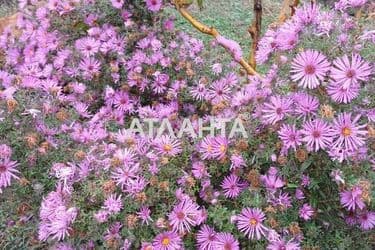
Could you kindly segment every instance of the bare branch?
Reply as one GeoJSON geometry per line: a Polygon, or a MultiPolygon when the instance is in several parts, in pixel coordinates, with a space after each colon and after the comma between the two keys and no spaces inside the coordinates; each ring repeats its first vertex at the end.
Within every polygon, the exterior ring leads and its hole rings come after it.
{"type": "Polygon", "coordinates": [[[258,44],[260,39],[262,20],[262,0],[254,0],[254,6],[253,10],[255,14],[255,17],[252,24],[249,28],[248,31],[250,34],[252,38],[252,42],[250,54],[249,59],[249,63],[255,70],[256,68],[256,61],[255,57],[258,46],[258,44]]]}
{"type": "Polygon", "coordinates": [[[290,16],[293,16],[297,7],[299,4],[300,0],[284,0],[282,6],[279,16],[278,21],[279,24],[284,22],[289,18],[289,14],[288,13],[290,9],[290,16]]]}
{"type": "Polygon", "coordinates": [[[215,28],[206,26],[194,18],[186,9],[181,7],[182,8],[178,8],[178,10],[183,17],[192,24],[192,26],[196,28],[196,29],[205,34],[210,35],[216,38],[219,34],[217,30],[215,28]]]}

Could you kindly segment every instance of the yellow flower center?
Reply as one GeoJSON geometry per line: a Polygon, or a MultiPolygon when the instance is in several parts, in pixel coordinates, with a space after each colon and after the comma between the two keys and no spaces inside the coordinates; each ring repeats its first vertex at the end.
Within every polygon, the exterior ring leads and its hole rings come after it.
{"type": "Polygon", "coordinates": [[[345,136],[350,136],[352,131],[351,130],[350,128],[346,127],[342,129],[342,134],[345,136]]]}
{"type": "Polygon", "coordinates": [[[166,152],[170,152],[172,150],[172,146],[170,144],[166,144],[165,146],[164,144],[164,149],[166,152]]]}
{"type": "Polygon", "coordinates": [[[207,146],[207,150],[210,154],[212,151],[212,146],[210,145],[207,146]]]}
{"type": "Polygon", "coordinates": [[[223,154],[226,150],[226,146],[225,145],[222,145],[220,146],[220,150],[223,154]]]}
{"type": "Polygon", "coordinates": [[[167,246],[170,244],[170,239],[167,237],[166,237],[162,239],[162,245],[167,246]]]}
{"type": "Polygon", "coordinates": [[[257,224],[257,220],[253,218],[251,219],[250,219],[249,223],[254,226],[257,224]]]}

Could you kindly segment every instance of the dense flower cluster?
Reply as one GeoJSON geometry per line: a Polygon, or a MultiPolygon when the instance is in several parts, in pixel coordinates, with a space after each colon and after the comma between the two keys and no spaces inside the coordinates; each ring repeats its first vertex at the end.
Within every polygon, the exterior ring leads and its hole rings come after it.
{"type": "MultiPolygon", "coordinates": [[[[297,116],[303,119],[300,131],[295,127],[296,123],[291,125],[285,125],[279,133],[284,145],[284,153],[292,146],[296,151],[296,146],[305,141],[307,149],[311,151],[326,150],[330,155],[332,159],[342,161],[358,155],[359,151],[365,150],[366,130],[366,124],[360,121],[360,114],[353,114],[349,111],[333,114],[321,109],[319,114],[319,105],[323,102],[325,108],[329,108],[328,103],[337,104],[347,104],[353,102],[360,94],[361,84],[366,84],[373,72],[373,67],[357,53],[361,46],[359,40],[355,50],[350,51],[351,47],[346,46],[343,50],[344,55],[337,58],[334,50],[328,52],[335,58],[331,63],[321,51],[311,49],[299,52],[292,60],[281,54],[280,59],[284,63],[291,60],[291,68],[290,72],[291,78],[303,90],[285,95],[274,94],[269,97],[269,103],[265,103],[261,117],[266,124],[271,124],[297,116]],[[316,97],[316,91],[304,91],[309,89],[327,92],[324,96],[320,92],[316,97]],[[327,93],[331,100],[327,99],[327,93]]],[[[320,11],[317,4],[305,4],[302,8],[298,9],[295,16],[275,30],[268,31],[261,43],[258,52],[258,61],[265,62],[274,52],[293,51],[298,45],[295,38],[302,36],[319,36],[328,37],[335,34],[337,28],[342,32],[338,39],[345,34],[348,38],[355,28],[355,22],[346,14],[336,17],[335,12],[329,12],[331,19],[330,30],[325,34],[319,33],[321,23],[320,19],[321,15],[328,15],[324,11],[320,11]],[[289,47],[282,46],[285,41],[284,36],[288,41],[289,47]],[[339,22],[347,23],[347,25],[339,26],[339,22]],[[279,40],[277,36],[281,36],[284,38],[279,40]]],[[[372,109],[364,109],[361,113],[371,115],[367,120],[372,121],[372,109]]]]}
{"type": "MultiPolygon", "coordinates": [[[[268,30],[258,46],[257,62],[270,66],[264,76],[242,76],[234,70],[235,61],[227,67],[216,61],[211,67],[205,58],[203,42],[188,35],[174,30],[173,19],[159,14],[167,4],[161,0],[130,1],[67,0],[23,1],[19,2],[20,12],[15,29],[7,28],[0,37],[0,100],[1,130],[11,134],[1,140],[0,151],[0,193],[6,191],[14,179],[27,186],[26,177],[33,178],[32,172],[43,163],[45,179],[53,179],[54,184],[41,191],[36,184],[31,189],[42,193],[39,209],[38,242],[59,249],[93,249],[104,246],[115,249],[171,250],[188,249],[246,249],[261,241],[268,250],[284,249],[297,250],[305,243],[304,225],[321,216],[317,222],[327,227],[336,223],[331,210],[349,225],[368,231],[375,227],[375,215],[371,194],[372,183],[366,176],[374,171],[373,147],[375,112],[371,96],[374,68],[361,52],[363,47],[375,45],[374,32],[359,30],[357,21],[345,11],[363,6],[367,1],[339,1],[334,10],[324,11],[316,3],[307,3],[298,8],[295,15],[283,24],[268,30]],[[199,130],[198,118],[202,118],[207,127],[213,119],[241,119],[250,133],[250,138],[231,137],[223,133],[205,134],[201,139],[188,136],[179,139],[165,132],[157,137],[126,130],[133,117],[160,121],[167,118],[172,126],[166,130],[178,131],[182,127],[184,118],[190,118],[194,132],[199,130]],[[308,42],[323,38],[332,41],[332,48],[321,48],[308,42]],[[117,19],[113,21],[102,13],[101,8],[107,8],[117,19]],[[331,199],[333,205],[327,208],[323,199],[331,199]],[[329,181],[322,184],[321,177],[328,177],[329,181]],[[12,132],[23,138],[14,140],[12,132]],[[351,165],[360,168],[350,172],[351,165]]],[[[228,50],[236,62],[242,58],[242,50],[237,43],[219,35],[212,44],[213,50],[219,44],[228,50]]]]}

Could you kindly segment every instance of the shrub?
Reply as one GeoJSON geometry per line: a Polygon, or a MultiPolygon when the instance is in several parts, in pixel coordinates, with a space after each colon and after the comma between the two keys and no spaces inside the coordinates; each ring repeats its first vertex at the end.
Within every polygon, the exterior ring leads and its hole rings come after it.
{"type": "Polygon", "coordinates": [[[4,214],[0,216],[6,249],[11,243],[18,248],[89,249],[103,248],[124,249],[299,249],[320,246],[325,249],[371,248],[371,232],[375,224],[372,186],[374,181],[373,139],[374,135],[373,72],[371,53],[374,49],[374,31],[363,30],[362,20],[349,14],[366,3],[341,1],[335,5],[335,10],[327,10],[314,3],[306,3],[297,9],[295,15],[284,23],[268,30],[259,43],[256,59],[267,71],[264,75],[246,75],[237,72],[236,67],[242,56],[242,51],[234,41],[218,36],[210,45],[211,53],[223,53],[222,46],[233,55],[234,61],[229,66],[215,61],[211,67],[210,57],[202,42],[174,28],[173,18],[162,13],[170,5],[160,0],[133,1],[51,0],[46,2],[36,1],[19,1],[20,13],[15,29],[7,28],[0,38],[1,64],[0,81],[2,85],[1,100],[0,190],[4,214]],[[231,127],[235,118],[240,118],[249,138],[240,133],[230,136],[219,126],[214,134],[200,138],[187,133],[182,137],[172,135],[183,128],[185,118],[189,119],[192,131],[197,133],[201,125],[208,126],[213,119],[226,119],[231,127]],[[168,127],[157,136],[149,136],[139,128],[137,133],[126,128],[135,127],[134,118],[155,119],[168,127]]]}

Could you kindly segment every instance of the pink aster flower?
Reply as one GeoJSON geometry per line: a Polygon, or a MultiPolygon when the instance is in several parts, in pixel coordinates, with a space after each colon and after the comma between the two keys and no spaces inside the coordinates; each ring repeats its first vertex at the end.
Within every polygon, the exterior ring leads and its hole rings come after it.
{"type": "Polygon", "coordinates": [[[362,211],[358,216],[358,221],[360,225],[361,229],[366,230],[372,230],[375,226],[375,212],[369,211],[362,211]]]}
{"type": "Polygon", "coordinates": [[[171,31],[173,31],[175,28],[175,18],[173,17],[168,19],[164,22],[163,26],[166,30],[171,31]]]}
{"type": "Polygon", "coordinates": [[[246,166],[246,163],[243,157],[242,156],[242,155],[237,154],[233,154],[230,158],[231,163],[230,170],[240,169],[246,166]]]}
{"type": "Polygon", "coordinates": [[[283,29],[285,30],[280,30],[277,34],[275,38],[275,41],[277,48],[284,51],[291,50],[297,45],[299,38],[298,33],[294,31],[290,31],[289,29],[283,29]]]}
{"type": "Polygon", "coordinates": [[[157,149],[158,153],[164,156],[175,156],[179,154],[182,150],[180,141],[176,139],[174,139],[167,135],[164,135],[159,138],[156,138],[155,141],[156,151],[157,149]]]}
{"type": "Polygon", "coordinates": [[[291,125],[289,125],[283,124],[283,125],[278,133],[279,134],[279,138],[281,139],[283,143],[283,147],[287,150],[292,147],[295,151],[296,149],[296,148],[302,144],[301,132],[300,131],[296,129],[295,124],[291,125]]]}
{"type": "Polygon", "coordinates": [[[161,8],[163,3],[162,0],[145,0],[146,2],[147,9],[152,12],[156,12],[160,11],[161,8]]]}
{"type": "Polygon", "coordinates": [[[315,151],[316,152],[320,149],[325,149],[329,146],[331,145],[333,137],[332,136],[332,129],[330,125],[326,122],[322,120],[318,119],[314,119],[316,120],[305,122],[301,131],[303,137],[302,139],[307,145],[310,149],[315,151]]]}
{"type": "Polygon", "coordinates": [[[229,142],[227,138],[220,136],[218,136],[214,138],[214,141],[212,145],[212,156],[217,159],[220,160],[224,159],[226,156],[227,150],[228,152],[229,142]]]}
{"type": "Polygon", "coordinates": [[[114,8],[120,9],[122,8],[124,4],[124,0],[111,0],[111,3],[114,8]]]}
{"type": "Polygon", "coordinates": [[[94,214],[94,219],[99,223],[103,223],[107,221],[108,219],[108,217],[109,213],[107,211],[103,210],[99,210],[98,212],[94,214]]]}
{"type": "Polygon", "coordinates": [[[305,199],[304,193],[303,193],[302,189],[298,188],[297,188],[295,192],[295,197],[297,200],[301,200],[305,199]]]}
{"type": "Polygon", "coordinates": [[[349,213],[349,214],[344,217],[345,221],[345,223],[346,223],[351,226],[355,226],[357,223],[357,219],[356,215],[352,212],[349,213]]]}
{"type": "Polygon", "coordinates": [[[284,186],[285,184],[285,183],[282,178],[281,179],[278,175],[278,170],[274,167],[272,167],[268,170],[267,175],[263,175],[261,176],[261,180],[266,188],[270,190],[275,190],[284,186]]]}
{"type": "Polygon", "coordinates": [[[50,237],[57,240],[62,240],[69,235],[72,229],[71,225],[75,220],[78,213],[78,209],[74,207],[68,208],[66,202],[63,197],[61,192],[51,192],[43,199],[40,210],[40,215],[41,221],[39,225],[38,238],[42,241],[46,241],[50,237]]]}
{"type": "Polygon", "coordinates": [[[202,101],[202,100],[206,99],[207,95],[207,91],[208,92],[205,84],[200,81],[199,80],[198,84],[197,84],[190,89],[190,93],[193,98],[198,101],[202,101]]]}
{"type": "Polygon", "coordinates": [[[351,7],[356,8],[360,7],[366,4],[367,2],[367,0],[348,0],[347,2],[351,7]]]}
{"type": "Polygon", "coordinates": [[[28,0],[19,0],[18,3],[18,7],[21,9],[25,8],[28,4],[28,0]]]}
{"type": "Polygon", "coordinates": [[[202,161],[196,161],[198,162],[193,162],[192,167],[192,172],[193,176],[197,179],[201,179],[205,177],[210,177],[210,175],[209,175],[206,167],[202,161]]]}
{"type": "Polygon", "coordinates": [[[293,99],[295,103],[295,109],[294,111],[298,118],[302,118],[305,119],[309,116],[314,116],[319,107],[319,99],[314,96],[301,92],[300,92],[293,95],[293,99]]]}
{"type": "MultiPolygon", "coordinates": [[[[133,165],[132,168],[133,168],[137,167],[135,166],[137,161],[136,153],[132,150],[134,149],[125,148],[124,149],[120,149],[116,150],[113,156],[117,158],[124,166],[128,166],[133,165]]],[[[122,136],[127,137],[130,141],[132,140],[131,135],[132,134],[124,135],[126,134],[122,134],[122,136]]]]}
{"type": "Polygon", "coordinates": [[[324,35],[329,36],[329,34],[334,28],[334,20],[333,22],[334,16],[335,18],[334,12],[328,11],[330,12],[320,12],[318,16],[317,27],[319,36],[324,35]]]}
{"type": "Polygon", "coordinates": [[[74,248],[72,247],[73,246],[67,243],[57,243],[59,244],[55,244],[51,249],[56,250],[74,250],[74,248]]]}
{"type": "Polygon", "coordinates": [[[308,187],[311,183],[310,177],[307,175],[303,174],[301,177],[301,186],[306,187],[308,187]]]}
{"type": "Polygon", "coordinates": [[[167,231],[159,234],[154,238],[152,245],[154,248],[154,250],[178,250],[182,248],[182,241],[178,234],[175,232],[171,231],[167,231]]]}
{"type": "Polygon", "coordinates": [[[292,240],[286,241],[283,239],[279,239],[277,240],[271,241],[269,245],[267,246],[266,250],[300,250],[301,248],[299,243],[292,240]]]}
{"type": "Polygon", "coordinates": [[[112,194],[105,200],[103,208],[104,209],[110,213],[115,214],[117,214],[122,209],[123,205],[121,199],[121,195],[117,196],[114,194],[112,194]]]}
{"type": "Polygon", "coordinates": [[[265,219],[265,214],[258,208],[244,208],[241,212],[241,214],[237,216],[237,222],[236,220],[237,227],[240,231],[244,233],[250,239],[254,239],[255,237],[258,241],[263,236],[265,236],[267,230],[268,230],[262,223],[265,219]]]}
{"type": "Polygon", "coordinates": [[[214,158],[213,153],[213,146],[215,142],[215,141],[214,137],[209,136],[205,136],[199,144],[199,149],[198,149],[201,154],[201,158],[204,160],[206,159],[210,159],[214,158]]]}
{"type": "Polygon", "coordinates": [[[12,148],[5,144],[0,144],[0,155],[2,156],[0,156],[2,159],[6,159],[11,157],[12,153],[12,148]]]}
{"type": "Polygon", "coordinates": [[[114,240],[122,238],[121,237],[119,233],[121,228],[122,228],[122,224],[120,222],[116,222],[109,226],[109,227],[104,235],[103,239],[107,241],[114,240]]]}
{"type": "Polygon", "coordinates": [[[76,49],[84,56],[87,57],[94,56],[99,50],[100,46],[100,42],[95,39],[91,37],[85,37],[76,41],[75,44],[76,49]]]}
{"type": "Polygon", "coordinates": [[[333,122],[333,134],[337,137],[334,142],[333,146],[339,148],[343,148],[346,150],[354,151],[358,149],[365,144],[365,140],[367,133],[366,124],[362,125],[357,125],[358,120],[360,119],[360,115],[356,116],[352,122],[351,113],[341,113],[333,122]]]}
{"type": "Polygon", "coordinates": [[[358,186],[354,186],[349,190],[345,190],[342,192],[340,192],[340,201],[343,207],[351,211],[357,210],[355,209],[357,208],[361,209],[365,208],[365,204],[362,199],[362,189],[358,186]]]}
{"type": "Polygon", "coordinates": [[[199,250],[215,250],[215,243],[217,240],[217,233],[214,231],[215,230],[207,225],[203,225],[197,233],[196,236],[197,242],[197,246],[199,250]]]}
{"type": "Polygon", "coordinates": [[[353,152],[349,152],[348,150],[344,150],[343,148],[337,148],[333,147],[328,150],[328,153],[332,160],[342,162],[352,156],[353,156],[353,152]]]}
{"type": "Polygon", "coordinates": [[[127,92],[123,91],[119,91],[115,93],[114,98],[113,104],[116,109],[122,112],[131,112],[133,109],[133,102],[127,92]]]}
{"type": "Polygon", "coordinates": [[[320,82],[323,81],[327,73],[330,69],[330,64],[324,55],[318,51],[312,50],[308,50],[298,54],[294,59],[292,63],[291,69],[292,77],[293,81],[298,82],[298,85],[305,88],[313,89],[320,85],[320,82]]]}
{"type": "Polygon", "coordinates": [[[0,193],[2,193],[2,188],[4,188],[10,186],[11,180],[13,178],[15,179],[19,179],[18,175],[17,177],[16,174],[20,172],[15,168],[19,165],[18,164],[16,161],[12,161],[7,158],[3,159],[2,160],[0,155],[0,193]]]}
{"type": "Polygon", "coordinates": [[[131,248],[133,243],[132,242],[131,240],[127,239],[125,239],[121,248],[119,249],[122,250],[128,250],[133,249],[131,248]]]}
{"type": "Polygon", "coordinates": [[[6,88],[10,87],[12,82],[14,78],[15,77],[11,75],[7,72],[2,70],[0,70],[0,85],[1,85],[6,88]]]}
{"type": "Polygon", "coordinates": [[[154,249],[151,243],[147,242],[143,242],[142,241],[140,250],[152,250],[154,249]]]}
{"type": "Polygon", "coordinates": [[[347,55],[337,59],[333,62],[333,66],[331,70],[331,78],[337,83],[343,84],[342,85],[345,90],[353,85],[355,85],[361,81],[366,81],[371,74],[372,70],[370,64],[363,60],[359,54],[353,54],[351,59],[351,61],[347,55]]]}
{"type": "Polygon", "coordinates": [[[151,220],[152,222],[151,214],[151,210],[146,206],[142,206],[140,209],[140,210],[137,214],[140,219],[141,219],[142,223],[143,224],[144,224],[148,225],[151,220]]]}
{"type": "Polygon", "coordinates": [[[284,211],[292,206],[291,203],[291,196],[286,192],[280,192],[279,194],[272,199],[270,200],[272,205],[275,206],[277,206],[280,210],[284,211]]]}
{"type": "Polygon", "coordinates": [[[269,103],[264,103],[263,105],[262,114],[263,112],[262,117],[263,121],[267,124],[274,124],[284,119],[287,114],[292,111],[291,110],[292,101],[290,98],[278,96],[272,96],[269,103]]]}
{"type": "Polygon", "coordinates": [[[212,70],[215,75],[220,75],[218,74],[222,73],[222,64],[220,63],[216,63],[211,66],[212,70]]]}
{"type": "Polygon", "coordinates": [[[139,165],[137,162],[137,164],[122,166],[115,168],[112,172],[111,178],[116,182],[116,184],[122,188],[125,188],[129,183],[134,181],[134,179],[136,179],[138,175],[137,175],[139,171],[139,165]]]}
{"type": "Polygon", "coordinates": [[[236,198],[247,185],[244,181],[243,183],[238,176],[232,173],[228,176],[225,177],[221,184],[221,188],[223,189],[223,193],[226,198],[232,198],[230,199],[236,198]]]}
{"type": "Polygon", "coordinates": [[[97,60],[91,57],[87,57],[89,58],[85,58],[80,62],[79,67],[82,71],[83,76],[86,80],[90,80],[92,79],[94,75],[98,74],[100,71],[100,69],[101,63],[97,60]]]}
{"type": "Polygon", "coordinates": [[[73,105],[73,106],[79,115],[83,117],[88,118],[92,116],[89,112],[88,110],[89,106],[86,104],[82,102],[75,102],[73,105]]]}
{"type": "Polygon", "coordinates": [[[276,37],[275,31],[271,30],[268,30],[261,39],[258,45],[258,48],[256,52],[256,62],[260,64],[264,64],[269,58],[272,53],[275,49],[276,48],[275,35],[276,37]]]}
{"type": "Polygon", "coordinates": [[[310,2],[312,3],[306,3],[301,7],[297,8],[295,15],[295,19],[300,23],[304,25],[306,25],[316,23],[319,13],[319,5],[314,2],[310,2]]]}
{"type": "Polygon", "coordinates": [[[224,233],[218,233],[217,235],[217,239],[214,243],[214,245],[215,249],[220,250],[240,250],[239,243],[234,237],[232,234],[223,232],[224,233]]]}
{"type": "Polygon", "coordinates": [[[345,184],[345,181],[343,177],[343,172],[341,170],[337,169],[333,170],[332,170],[331,174],[330,172],[330,178],[331,176],[332,180],[336,182],[336,184],[345,184]]]}
{"type": "Polygon", "coordinates": [[[312,216],[313,216],[315,211],[314,210],[309,204],[305,203],[299,210],[299,217],[305,220],[305,221],[310,220],[312,216]]]}
{"type": "Polygon", "coordinates": [[[164,92],[167,88],[167,82],[168,82],[170,77],[169,76],[168,74],[161,73],[158,71],[154,73],[154,80],[152,84],[152,89],[155,94],[160,94],[164,92]]]}
{"type": "Polygon", "coordinates": [[[352,83],[350,87],[351,88],[345,88],[343,84],[332,81],[331,81],[327,88],[327,92],[328,94],[335,102],[340,103],[349,103],[354,99],[358,97],[360,89],[360,87],[359,83],[352,83]]]}
{"type": "Polygon", "coordinates": [[[197,224],[197,218],[199,215],[199,206],[189,198],[185,198],[173,208],[173,210],[168,216],[170,223],[174,231],[181,233],[190,232],[192,226],[196,226],[197,224]]]}
{"type": "Polygon", "coordinates": [[[208,91],[208,96],[212,101],[213,104],[217,104],[223,101],[227,101],[230,100],[231,89],[227,82],[222,79],[219,80],[214,82],[213,82],[208,91]]]}

